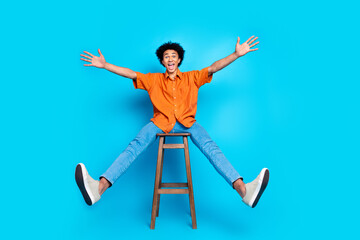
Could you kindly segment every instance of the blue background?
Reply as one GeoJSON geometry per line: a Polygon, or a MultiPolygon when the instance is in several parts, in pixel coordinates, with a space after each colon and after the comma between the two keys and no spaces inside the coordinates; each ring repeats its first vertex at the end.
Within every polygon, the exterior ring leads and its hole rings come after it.
{"type": "MultiPolygon", "coordinates": [[[[65,1],[52,2],[44,1],[21,1],[1,3],[0,13],[1,27],[0,89],[1,117],[0,133],[1,185],[1,215],[0,234],[2,239],[21,239],[33,237],[41,239],[123,239],[131,237],[135,239],[185,239],[211,238],[238,239],[338,239],[353,239],[359,236],[357,229],[359,210],[358,202],[359,138],[359,56],[358,5],[353,1],[185,1],[170,2],[150,1],[65,1]],[[135,90],[131,81],[100,69],[84,67],[79,54],[85,50],[96,54],[99,47],[108,62],[142,72],[163,72],[164,68],[159,64],[154,53],[158,46],[169,40],[180,42],[186,51],[181,71],[186,71],[204,68],[234,51],[237,35],[243,43],[251,34],[259,37],[259,50],[248,54],[214,75],[213,81],[199,90],[197,120],[217,143],[234,166],[249,181],[256,177],[262,167],[269,167],[271,176],[268,187],[257,207],[252,210],[242,203],[240,198],[216,172],[197,148],[191,143],[191,157],[198,229],[192,231],[188,200],[185,195],[163,196],[155,231],[149,229],[150,222],[157,144],[153,144],[103,196],[99,202],[90,208],[85,204],[74,180],[74,170],[78,162],[84,162],[94,179],[102,174],[152,116],[152,107],[146,91],[135,90]]],[[[185,172],[181,152],[172,152],[173,159],[164,166],[165,179],[170,181],[183,179],[185,172]]]]}

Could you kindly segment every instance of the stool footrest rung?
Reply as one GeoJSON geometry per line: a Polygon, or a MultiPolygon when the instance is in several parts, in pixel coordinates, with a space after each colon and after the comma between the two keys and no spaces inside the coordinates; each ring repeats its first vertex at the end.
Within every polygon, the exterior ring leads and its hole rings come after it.
{"type": "Polygon", "coordinates": [[[160,183],[160,188],[164,188],[177,187],[188,187],[188,183],[160,183]]]}
{"type": "Polygon", "coordinates": [[[158,194],[189,194],[189,189],[158,189],[158,194]]]}
{"type": "Polygon", "coordinates": [[[184,149],[184,144],[163,144],[163,149],[184,149]]]}

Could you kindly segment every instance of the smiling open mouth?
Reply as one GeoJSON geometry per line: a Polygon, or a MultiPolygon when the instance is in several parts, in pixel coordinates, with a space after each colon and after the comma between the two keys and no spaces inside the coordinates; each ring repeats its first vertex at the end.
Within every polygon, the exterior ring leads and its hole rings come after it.
{"type": "Polygon", "coordinates": [[[169,70],[174,70],[175,66],[175,64],[173,63],[169,63],[168,66],[169,70]]]}

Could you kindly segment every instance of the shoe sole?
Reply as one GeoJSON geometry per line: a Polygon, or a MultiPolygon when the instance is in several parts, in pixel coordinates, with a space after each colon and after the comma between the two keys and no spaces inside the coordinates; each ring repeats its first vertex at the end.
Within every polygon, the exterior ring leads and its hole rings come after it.
{"type": "Polygon", "coordinates": [[[259,192],[256,197],[251,207],[254,208],[257,204],[259,200],[262,195],[268,184],[269,178],[269,170],[267,169],[265,169],[265,173],[264,174],[263,179],[259,192]]]}
{"type": "Polygon", "coordinates": [[[92,202],[90,197],[86,190],[86,189],[85,185],[82,171],[82,167],[81,164],[78,164],[76,167],[75,175],[75,179],[78,186],[81,192],[86,203],[90,206],[92,205],[92,202]]]}

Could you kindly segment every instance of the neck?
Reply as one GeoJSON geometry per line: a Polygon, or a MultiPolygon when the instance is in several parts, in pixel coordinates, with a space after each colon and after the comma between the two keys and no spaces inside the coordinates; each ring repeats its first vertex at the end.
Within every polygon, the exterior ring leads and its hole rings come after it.
{"type": "Polygon", "coordinates": [[[174,80],[177,74],[177,68],[176,71],[175,71],[171,73],[167,72],[169,76],[172,80],[174,80]]]}

